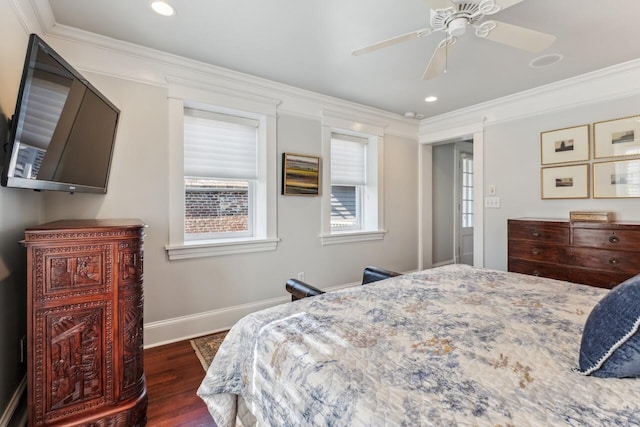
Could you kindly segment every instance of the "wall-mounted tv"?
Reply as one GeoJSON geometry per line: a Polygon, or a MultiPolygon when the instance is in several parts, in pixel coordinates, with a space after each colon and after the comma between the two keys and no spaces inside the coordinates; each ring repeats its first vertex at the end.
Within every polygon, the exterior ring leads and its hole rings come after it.
{"type": "Polygon", "coordinates": [[[32,34],[30,38],[15,110],[9,128],[8,142],[5,146],[5,162],[1,177],[1,185],[9,187],[76,192],[106,193],[115,138],[120,110],[115,106],[37,35],[32,34]]]}

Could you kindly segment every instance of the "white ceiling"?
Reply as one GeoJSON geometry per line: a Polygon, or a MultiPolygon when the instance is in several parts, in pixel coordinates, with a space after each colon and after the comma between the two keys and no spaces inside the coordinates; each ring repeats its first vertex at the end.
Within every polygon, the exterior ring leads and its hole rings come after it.
{"type": "Polygon", "coordinates": [[[640,0],[526,0],[490,17],[494,19],[558,36],[555,43],[543,52],[534,54],[478,38],[470,30],[462,36],[449,56],[447,73],[427,82],[421,79],[430,57],[443,35],[439,33],[411,40],[361,56],[352,56],[352,50],[385,39],[429,26],[429,8],[424,0],[168,0],[178,12],[172,17],[162,17],[152,12],[148,0],[48,0],[56,23],[197,60],[297,87],[401,114],[410,111],[429,117],[640,58],[640,0]],[[551,53],[561,54],[565,59],[552,66],[534,69],[528,65],[535,57],[551,53]],[[440,100],[430,105],[424,102],[426,95],[436,95],[440,100]]]}

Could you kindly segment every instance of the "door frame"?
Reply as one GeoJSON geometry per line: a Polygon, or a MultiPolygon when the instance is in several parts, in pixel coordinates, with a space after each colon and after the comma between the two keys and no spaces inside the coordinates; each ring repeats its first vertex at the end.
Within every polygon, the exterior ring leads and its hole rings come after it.
{"type": "Polygon", "coordinates": [[[421,128],[419,139],[418,169],[419,173],[418,198],[419,211],[418,220],[418,266],[420,270],[432,267],[432,253],[433,229],[432,225],[433,211],[431,196],[433,191],[432,166],[432,145],[449,140],[473,140],[474,150],[474,158],[473,162],[474,172],[474,248],[473,265],[477,267],[484,267],[484,214],[482,201],[484,196],[484,187],[483,180],[484,176],[483,165],[484,142],[483,121],[459,127],[449,127],[437,132],[426,132],[421,128]]]}

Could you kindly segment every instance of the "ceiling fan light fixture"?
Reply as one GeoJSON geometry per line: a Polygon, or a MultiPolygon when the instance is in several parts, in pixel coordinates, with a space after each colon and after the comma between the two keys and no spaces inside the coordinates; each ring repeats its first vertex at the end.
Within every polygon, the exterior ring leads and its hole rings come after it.
{"type": "Polygon", "coordinates": [[[152,1],[150,5],[153,11],[160,15],[165,16],[173,16],[175,13],[175,9],[168,3],[164,1],[152,1]]]}
{"type": "Polygon", "coordinates": [[[447,29],[447,33],[451,36],[456,37],[462,36],[466,31],[469,22],[467,18],[463,17],[459,17],[452,20],[449,24],[447,29]]]}

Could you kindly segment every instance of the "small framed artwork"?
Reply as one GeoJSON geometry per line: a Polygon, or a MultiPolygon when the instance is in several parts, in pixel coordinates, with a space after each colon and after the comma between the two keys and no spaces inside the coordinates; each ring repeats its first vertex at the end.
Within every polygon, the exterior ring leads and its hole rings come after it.
{"type": "Polygon", "coordinates": [[[593,165],[593,198],[636,198],[640,197],[640,159],[624,160],[595,163],[593,165]]]}
{"type": "Polygon", "coordinates": [[[541,164],[545,165],[550,164],[576,162],[585,161],[589,160],[590,153],[589,132],[589,124],[579,126],[549,131],[541,132],[540,136],[541,144],[541,164]]]}
{"type": "Polygon", "coordinates": [[[578,164],[580,165],[560,166],[541,168],[541,199],[576,199],[589,197],[589,164],[578,164]]]}
{"type": "Polygon", "coordinates": [[[315,196],[319,196],[320,157],[289,153],[283,153],[282,166],[282,195],[294,195],[315,196]]]}
{"type": "Polygon", "coordinates": [[[635,116],[594,123],[594,158],[601,158],[636,155],[640,154],[640,116],[635,116]]]}

